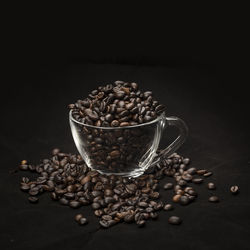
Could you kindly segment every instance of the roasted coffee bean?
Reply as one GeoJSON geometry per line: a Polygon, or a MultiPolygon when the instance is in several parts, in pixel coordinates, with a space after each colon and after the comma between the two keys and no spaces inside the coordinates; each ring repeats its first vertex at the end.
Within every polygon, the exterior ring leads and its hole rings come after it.
{"type": "Polygon", "coordinates": [[[29,197],[28,198],[29,202],[32,203],[37,203],[39,199],[35,196],[31,196],[29,197]]]}
{"type": "Polygon", "coordinates": [[[102,221],[103,220],[109,221],[112,220],[112,216],[108,215],[103,215],[102,217],[102,221]]]}
{"type": "Polygon", "coordinates": [[[101,206],[99,203],[95,202],[96,203],[92,203],[92,208],[95,210],[99,209],[101,206]]]}
{"type": "Polygon", "coordinates": [[[91,177],[89,176],[85,176],[87,177],[83,177],[80,181],[81,185],[83,185],[90,181],[91,179],[91,177]]]}
{"type": "Polygon", "coordinates": [[[26,184],[22,184],[20,187],[21,190],[24,191],[28,191],[30,188],[30,186],[26,184]]]}
{"type": "Polygon", "coordinates": [[[84,217],[83,216],[82,214],[77,214],[75,217],[75,219],[78,223],[80,219],[84,217]]]}
{"type": "Polygon", "coordinates": [[[158,213],[154,212],[151,212],[150,214],[150,218],[152,218],[154,220],[158,218],[158,213]]]}
{"type": "Polygon", "coordinates": [[[86,225],[88,222],[86,218],[82,217],[83,218],[80,218],[78,222],[80,226],[81,225],[86,225]]]}
{"type": "Polygon", "coordinates": [[[239,191],[239,187],[235,185],[233,186],[232,187],[231,185],[230,190],[232,194],[237,194],[239,191]]]}
{"type": "Polygon", "coordinates": [[[164,189],[167,190],[172,189],[174,185],[171,183],[167,183],[164,185],[164,189]]]}
{"type": "Polygon", "coordinates": [[[138,206],[145,208],[148,207],[148,203],[144,202],[140,202],[139,201],[138,206]]]}
{"type": "Polygon", "coordinates": [[[65,193],[64,195],[66,199],[74,199],[75,198],[75,194],[73,193],[65,193]]]}
{"type": "Polygon", "coordinates": [[[158,199],[160,195],[159,192],[153,192],[149,194],[150,198],[154,199],[158,199]]]}
{"type": "Polygon", "coordinates": [[[98,114],[94,111],[90,109],[85,109],[84,113],[85,111],[85,113],[91,120],[96,121],[99,119],[98,114]]]}
{"type": "Polygon", "coordinates": [[[188,205],[190,202],[189,198],[186,196],[184,195],[180,197],[179,202],[181,205],[188,205]]]}
{"type": "Polygon", "coordinates": [[[116,221],[114,220],[107,221],[105,220],[100,220],[99,222],[102,227],[107,228],[112,226],[112,225],[116,224],[116,221]]]}
{"type": "Polygon", "coordinates": [[[69,202],[69,206],[73,208],[77,208],[81,206],[81,203],[79,201],[73,200],[69,202]]]}
{"type": "Polygon", "coordinates": [[[179,194],[174,196],[173,197],[173,201],[175,202],[179,202],[179,201],[181,197],[181,195],[179,194]]]}
{"type": "Polygon", "coordinates": [[[197,170],[196,173],[199,175],[203,175],[208,172],[206,171],[208,170],[203,169],[199,169],[201,170],[197,170]]]}
{"type": "Polygon", "coordinates": [[[188,174],[184,174],[183,176],[182,174],[182,179],[186,181],[191,181],[193,179],[192,175],[188,174]]]}
{"type": "Polygon", "coordinates": [[[63,205],[68,205],[69,203],[69,202],[66,198],[62,198],[58,201],[63,205]]]}
{"type": "Polygon", "coordinates": [[[137,227],[144,227],[146,222],[144,221],[146,220],[140,220],[135,223],[139,226],[137,227]]]}
{"type": "Polygon", "coordinates": [[[206,172],[208,173],[203,174],[203,176],[208,177],[212,175],[214,173],[210,172],[206,172]]]}
{"type": "Polygon", "coordinates": [[[173,208],[172,204],[168,204],[164,205],[163,209],[166,211],[174,210],[173,209],[173,208]]]}
{"type": "Polygon", "coordinates": [[[36,196],[39,192],[38,188],[33,188],[29,190],[29,194],[32,196],[36,196]]]}
{"type": "Polygon", "coordinates": [[[178,225],[181,224],[182,221],[180,217],[175,216],[171,216],[168,220],[169,223],[174,225],[178,225]]]}
{"type": "Polygon", "coordinates": [[[213,203],[218,202],[219,202],[219,198],[216,196],[211,196],[210,198],[209,196],[209,201],[211,202],[215,202],[213,203]]]}
{"type": "Polygon", "coordinates": [[[110,152],[110,154],[108,155],[112,156],[110,157],[114,159],[119,157],[120,156],[120,152],[117,150],[113,150],[115,151],[110,152]]]}
{"type": "Polygon", "coordinates": [[[192,179],[192,182],[196,184],[199,184],[203,182],[203,179],[201,178],[196,178],[192,179]]]}
{"type": "Polygon", "coordinates": [[[216,188],[215,184],[210,182],[210,183],[207,184],[208,189],[212,190],[216,189],[216,188]]]}
{"type": "Polygon", "coordinates": [[[130,223],[134,221],[134,214],[127,214],[126,216],[125,214],[124,220],[126,223],[130,223]]]}
{"type": "Polygon", "coordinates": [[[196,168],[189,168],[187,171],[188,174],[192,175],[196,174],[196,168]]]}
{"type": "Polygon", "coordinates": [[[101,217],[103,215],[103,211],[100,209],[96,210],[95,209],[94,213],[97,217],[101,217]]]}
{"type": "Polygon", "coordinates": [[[184,163],[182,164],[188,165],[190,163],[190,159],[188,158],[184,158],[182,162],[184,163]]]}

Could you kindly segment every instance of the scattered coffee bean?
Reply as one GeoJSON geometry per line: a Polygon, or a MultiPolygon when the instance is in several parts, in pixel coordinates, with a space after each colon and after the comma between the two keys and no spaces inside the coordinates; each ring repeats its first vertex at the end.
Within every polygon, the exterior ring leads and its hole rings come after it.
{"type": "Polygon", "coordinates": [[[184,196],[184,195],[180,197],[179,202],[181,205],[188,205],[190,203],[190,199],[186,196],[184,196]]]}
{"type": "Polygon", "coordinates": [[[88,222],[86,218],[83,217],[78,220],[79,225],[86,225],[88,222]]]}
{"type": "Polygon", "coordinates": [[[173,197],[173,201],[177,203],[177,201],[178,203],[181,197],[181,195],[179,194],[174,196],[173,197]]]}
{"type": "Polygon", "coordinates": [[[209,182],[207,186],[208,188],[208,189],[212,190],[216,189],[216,187],[214,183],[210,182],[210,184],[209,182]]]}
{"type": "Polygon", "coordinates": [[[171,216],[168,220],[169,223],[174,225],[178,225],[181,224],[182,221],[180,217],[175,216],[171,216]]]}
{"type": "Polygon", "coordinates": [[[198,184],[202,183],[203,181],[203,179],[201,178],[194,178],[192,181],[193,183],[198,184]]]}
{"type": "Polygon", "coordinates": [[[219,202],[219,198],[216,196],[211,196],[210,198],[209,196],[209,201],[211,202],[215,202],[213,203],[219,202]]]}
{"type": "Polygon", "coordinates": [[[199,169],[201,170],[197,170],[196,173],[199,175],[205,175],[203,174],[207,173],[207,171],[203,169],[199,169]]]}
{"type": "Polygon", "coordinates": [[[167,204],[162,208],[166,211],[174,210],[173,209],[173,208],[172,204],[167,204]]]}
{"type": "Polygon", "coordinates": [[[239,187],[235,185],[233,186],[231,186],[230,190],[232,194],[237,194],[239,191],[239,187]]]}
{"type": "Polygon", "coordinates": [[[74,201],[70,201],[69,204],[69,206],[73,208],[77,208],[81,206],[81,203],[78,201],[72,200],[74,201]]]}
{"type": "MultiPolygon", "coordinates": [[[[108,176],[100,175],[97,171],[90,170],[79,155],[75,155],[63,153],[58,149],[52,150],[52,157],[44,160],[36,166],[32,165],[28,165],[27,161],[22,163],[29,166],[28,170],[36,172],[39,176],[32,180],[26,177],[21,179],[20,189],[28,192],[30,196],[28,200],[33,203],[38,201],[37,195],[45,191],[50,192],[52,199],[62,204],[73,208],[77,208],[83,205],[91,205],[94,211],[92,212],[100,219],[100,225],[105,228],[109,227],[123,221],[127,223],[136,223],[139,227],[145,225],[147,219],[158,219],[158,213],[162,208],[166,211],[171,211],[174,207],[170,204],[164,204],[160,199],[161,186],[160,182],[166,176],[173,178],[174,183],[165,183],[162,189],[173,189],[175,194],[173,200],[185,206],[197,198],[197,193],[192,187],[188,186],[188,182],[192,180],[195,182],[200,178],[193,177],[194,174],[204,175],[204,172],[197,172],[194,168],[186,167],[190,160],[182,157],[175,153],[152,168],[143,175],[133,179],[112,175],[108,176]]],[[[121,164],[118,159],[124,160],[123,149],[119,149],[119,146],[110,146],[108,161],[113,163],[118,160],[117,165],[121,164]]],[[[108,139],[116,140],[116,139],[109,136],[107,138],[102,135],[95,136],[91,133],[87,135],[91,143],[91,147],[98,151],[100,146],[108,139]]],[[[81,214],[75,215],[75,220],[81,225],[87,224],[87,219],[81,214]]],[[[117,142],[122,144],[128,138],[128,134],[121,134],[121,131],[117,131],[118,138],[117,142]]],[[[119,101],[119,108],[125,108],[129,101],[119,99],[116,103],[117,110],[119,101]]],[[[101,122],[106,120],[105,116],[101,116],[97,113],[101,122]]],[[[208,199],[212,202],[218,201],[218,198],[212,198],[213,196],[208,199]]],[[[86,104],[86,109],[92,106],[86,104]]],[[[139,100],[144,100],[142,95],[139,100]]],[[[116,116],[116,111],[111,115],[116,116]]],[[[136,133],[141,134],[140,129],[136,133]]]]}
{"type": "Polygon", "coordinates": [[[212,175],[214,173],[210,172],[208,172],[202,175],[205,177],[208,177],[212,175]]]}

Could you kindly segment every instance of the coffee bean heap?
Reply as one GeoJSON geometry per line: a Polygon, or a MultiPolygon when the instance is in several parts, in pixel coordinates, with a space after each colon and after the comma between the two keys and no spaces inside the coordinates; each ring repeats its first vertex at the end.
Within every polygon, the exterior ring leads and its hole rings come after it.
{"type": "Polygon", "coordinates": [[[151,90],[144,92],[138,89],[138,83],[130,83],[121,81],[117,81],[113,84],[108,84],[105,86],[101,86],[91,92],[85,100],[79,100],[74,104],[70,104],[69,107],[72,111],[72,115],[76,120],[85,124],[98,126],[99,127],[121,127],[135,125],[145,123],[153,120],[165,110],[165,106],[160,104],[153,98],[151,90]]]}
{"type": "Polygon", "coordinates": [[[101,86],[91,92],[85,100],[79,100],[74,104],[70,104],[69,107],[72,111],[72,115],[74,119],[82,123],[99,127],[109,127],[113,128],[112,130],[102,129],[76,124],[77,128],[77,132],[84,142],[83,148],[89,158],[88,161],[95,169],[107,173],[129,173],[137,168],[142,157],[149,153],[153,143],[157,124],[156,123],[145,126],[136,127],[128,129],[117,129],[115,128],[141,124],[154,120],[165,111],[165,107],[153,98],[151,91],[142,92],[138,87],[138,83],[128,83],[121,81],[117,81],[113,84],[109,84],[105,86],[101,86]]]}
{"type": "MultiPolygon", "coordinates": [[[[172,202],[177,203],[183,206],[188,205],[196,199],[198,194],[193,187],[189,186],[189,183],[200,185],[203,179],[213,174],[204,169],[200,170],[189,166],[190,160],[175,153],[169,157],[164,159],[158,164],[148,169],[145,174],[135,179],[122,177],[113,175],[109,176],[101,175],[96,171],[90,170],[84,162],[80,155],[76,155],[63,153],[58,149],[53,149],[51,159],[45,159],[39,164],[35,166],[30,164],[25,160],[21,161],[20,170],[29,170],[40,175],[34,180],[30,180],[26,177],[22,178],[20,188],[29,194],[28,200],[32,203],[38,203],[38,195],[46,191],[50,192],[51,198],[63,205],[66,205],[76,209],[82,206],[91,205],[95,215],[100,218],[99,222],[102,227],[107,228],[120,222],[130,223],[134,222],[140,227],[144,226],[148,219],[156,219],[160,210],[169,211],[174,209],[173,203],[165,203],[161,200],[159,191],[170,190],[173,194],[172,202]],[[168,182],[162,184],[163,188],[160,188],[160,181],[163,181],[166,176],[173,178],[173,183],[168,182]]],[[[75,219],[79,225],[86,225],[89,221],[80,213],[75,216],[75,219]]],[[[176,216],[171,216],[168,221],[170,224],[177,225],[181,224],[182,220],[176,216]]],[[[210,202],[219,202],[219,198],[213,195],[209,199],[210,202]]],[[[208,185],[208,189],[215,189],[215,185],[211,181],[208,185]]],[[[238,187],[233,185],[231,192],[235,193],[238,187]]]]}

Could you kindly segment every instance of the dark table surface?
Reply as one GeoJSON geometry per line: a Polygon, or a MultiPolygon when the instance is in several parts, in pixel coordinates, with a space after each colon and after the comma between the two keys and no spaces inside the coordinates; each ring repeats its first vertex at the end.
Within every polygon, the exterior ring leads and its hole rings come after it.
{"type": "MultiPolygon", "coordinates": [[[[249,113],[245,90],[239,91],[237,83],[232,87],[221,81],[214,67],[181,67],[92,64],[62,64],[58,66],[52,65],[45,65],[37,67],[30,77],[20,79],[20,84],[7,86],[3,94],[7,97],[2,106],[0,138],[1,160],[1,179],[0,183],[1,195],[0,249],[143,249],[250,249],[250,191],[249,187],[250,173],[250,150],[249,123],[245,120],[249,113]],[[187,207],[176,206],[175,210],[170,212],[160,212],[158,221],[148,221],[145,228],[138,229],[136,225],[119,224],[107,230],[99,229],[98,222],[89,207],[74,210],[52,201],[45,192],[36,206],[27,202],[27,195],[19,190],[19,183],[22,176],[29,175],[22,171],[11,175],[9,171],[15,168],[21,160],[25,159],[38,164],[40,159],[48,157],[55,146],[67,152],[76,153],[69,126],[67,104],[85,96],[99,84],[108,83],[116,80],[137,81],[144,90],[152,90],[157,98],[168,107],[166,114],[181,117],[187,124],[190,130],[188,139],[178,151],[181,155],[191,158],[193,167],[212,170],[214,174],[209,180],[216,182],[217,190],[213,192],[208,191],[205,184],[197,187],[199,198],[187,207]],[[78,211],[82,211],[89,220],[89,224],[83,227],[77,226],[73,218],[78,211]],[[178,215],[184,219],[181,226],[172,226],[167,222],[169,215],[178,215]],[[215,193],[220,197],[221,203],[211,204],[207,200],[210,193],[215,193]],[[229,187],[235,184],[240,185],[240,194],[236,196],[230,194],[229,187]]],[[[171,200],[171,192],[162,192],[163,201],[171,200]]],[[[25,68],[27,77],[29,69],[25,68]]]]}

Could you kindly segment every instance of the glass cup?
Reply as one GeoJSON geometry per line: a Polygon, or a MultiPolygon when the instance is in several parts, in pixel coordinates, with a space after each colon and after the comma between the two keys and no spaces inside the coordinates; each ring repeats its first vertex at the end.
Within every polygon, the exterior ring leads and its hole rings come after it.
{"type": "Polygon", "coordinates": [[[72,109],[69,114],[69,121],[74,141],[80,154],[85,161],[88,167],[99,172],[99,173],[109,175],[118,175],[126,177],[137,177],[143,174],[148,167],[159,163],[162,157],[167,157],[176,151],[184,142],[187,136],[188,129],[184,121],[176,117],[166,117],[164,113],[152,121],[138,125],[123,127],[99,127],[85,124],[78,121],[72,116],[72,109]],[[163,131],[167,126],[176,126],[179,130],[179,135],[168,147],[160,151],[160,154],[156,154],[163,131]]]}

